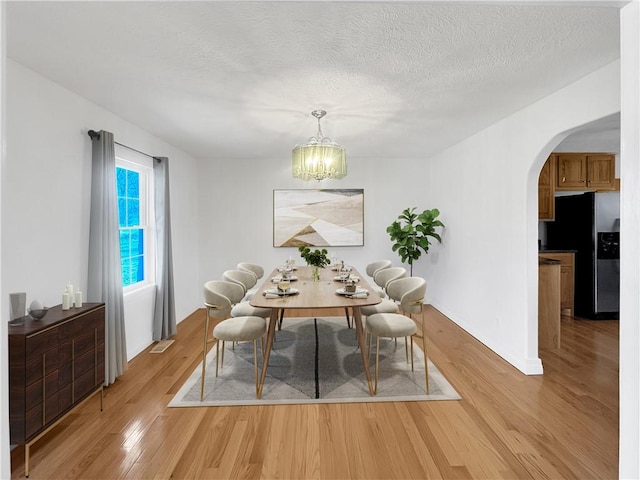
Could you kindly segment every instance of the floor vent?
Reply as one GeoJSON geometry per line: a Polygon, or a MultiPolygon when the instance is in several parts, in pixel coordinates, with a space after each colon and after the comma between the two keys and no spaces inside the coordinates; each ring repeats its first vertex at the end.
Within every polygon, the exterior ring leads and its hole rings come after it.
{"type": "Polygon", "coordinates": [[[168,340],[162,340],[158,342],[157,343],[150,351],[150,353],[162,353],[174,343],[174,340],[170,339],[168,340]]]}

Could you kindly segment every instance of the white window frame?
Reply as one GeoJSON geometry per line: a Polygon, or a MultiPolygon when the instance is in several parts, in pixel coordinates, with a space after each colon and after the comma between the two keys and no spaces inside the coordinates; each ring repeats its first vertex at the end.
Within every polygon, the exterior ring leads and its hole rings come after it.
{"type": "Polygon", "coordinates": [[[116,166],[138,172],[139,176],[140,208],[140,224],[139,228],[143,229],[144,243],[144,265],[145,277],[143,281],[124,287],[122,292],[125,296],[150,286],[155,286],[156,280],[155,266],[156,262],[155,219],[154,204],[153,159],[127,148],[116,144],[115,148],[116,166]]]}

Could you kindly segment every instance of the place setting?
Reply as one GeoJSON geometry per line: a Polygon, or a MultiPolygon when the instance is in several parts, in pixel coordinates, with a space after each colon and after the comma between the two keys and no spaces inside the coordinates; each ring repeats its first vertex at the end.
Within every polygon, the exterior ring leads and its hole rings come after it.
{"type": "Polygon", "coordinates": [[[359,276],[352,275],[352,268],[344,264],[344,261],[339,262],[335,261],[332,270],[339,272],[333,279],[334,281],[342,283],[344,285],[336,290],[336,294],[344,296],[348,298],[366,298],[369,294],[367,289],[357,286],[357,284],[360,280],[359,276]]]}
{"type": "Polygon", "coordinates": [[[277,275],[271,278],[271,282],[276,284],[276,288],[266,288],[263,294],[266,298],[279,298],[298,294],[299,290],[291,287],[291,282],[299,280],[296,276],[291,273],[295,270],[295,260],[290,257],[285,262],[285,263],[282,267],[278,268],[280,275],[277,275]]]}

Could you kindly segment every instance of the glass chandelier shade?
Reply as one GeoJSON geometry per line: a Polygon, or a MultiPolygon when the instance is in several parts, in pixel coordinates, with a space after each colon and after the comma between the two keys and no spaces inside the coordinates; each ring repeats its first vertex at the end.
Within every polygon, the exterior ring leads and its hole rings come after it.
{"type": "Polygon", "coordinates": [[[327,112],[323,110],[314,110],[311,114],[318,119],[318,131],[315,137],[311,137],[308,142],[302,145],[296,145],[292,152],[292,177],[307,180],[340,179],[345,177],[347,173],[346,149],[324,136],[321,129],[320,120],[327,112]]]}

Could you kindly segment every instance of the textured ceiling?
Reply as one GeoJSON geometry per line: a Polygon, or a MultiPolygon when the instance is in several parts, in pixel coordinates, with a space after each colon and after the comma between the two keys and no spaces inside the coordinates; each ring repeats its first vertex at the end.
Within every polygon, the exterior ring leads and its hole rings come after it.
{"type": "Polygon", "coordinates": [[[502,4],[367,2],[265,2],[7,2],[7,56],[198,158],[269,158],[289,156],[291,148],[315,133],[316,123],[309,113],[319,107],[329,112],[323,123],[324,133],[347,148],[349,157],[427,157],[620,57],[618,8],[574,6],[531,6],[502,4]]]}

